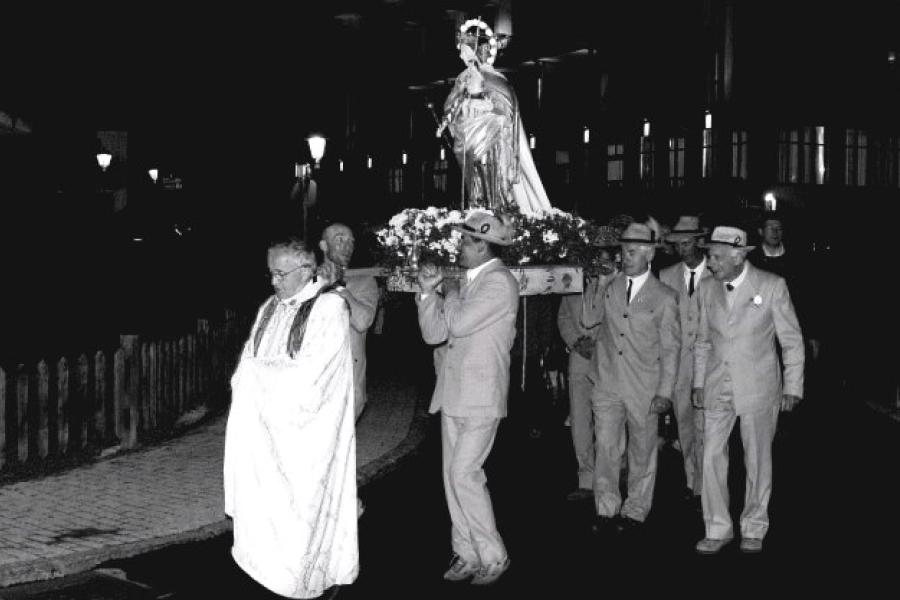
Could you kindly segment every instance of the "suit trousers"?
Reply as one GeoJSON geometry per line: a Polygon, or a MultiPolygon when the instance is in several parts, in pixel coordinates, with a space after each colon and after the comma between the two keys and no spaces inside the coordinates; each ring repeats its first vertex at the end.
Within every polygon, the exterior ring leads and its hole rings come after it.
{"type": "Polygon", "coordinates": [[[593,404],[596,451],[593,488],[596,507],[598,516],[612,517],[619,513],[623,516],[643,523],[649,513],[652,503],[657,467],[658,415],[649,415],[640,422],[629,412],[622,400],[607,397],[595,398],[593,404]],[[627,449],[627,498],[622,502],[620,491],[621,461],[627,449]]]}
{"type": "Polygon", "coordinates": [[[507,558],[507,551],[497,529],[483,465],[491,450],[496,437],[500,419],[493,417],[451,417],[441,414],[442,438],[442,453],[444,488],[452,525],[451,530],[452,550],[468,563],[485,564],[500,562],[507,558]]]}
{"type": "Polygon", "coordinates": [[[573,351],[569,358],[568,382],[569,400],[569,412],[574,452],[578,468],[578,484],[581,489],[591,490],[593,486],[595,453],[594,442],[594,426],[593,422],[592,397],[594,382],[589,376],[592,362],[573,351]]]}
{"type": "MultiPolygon", "coordinates": [[[[780,407],[776,404],[753,413],[740,415],[740,431],[744,453],[746,480],[744,506],[740,519],[741,537],[763,539],[769,526],[768,507],[772,489],[772,446],[780,407]]],[[[724,396],[706,405],[704,442],[702,500],[706,537],[714,539],[727,539],[733,537],[733,527],[729,509],[728,474],[729,461],[728,441],[737,417],[730,396],[724,396]]]]}
{"type": "Polygon", "coordinates": [[[683,457],[685,471],[686,487],[696,495],[701,494],[702,482],[703,444],[705,411],[694,408],[691,401],[691,391],[690,386],[676,386],[673,401],[673,409],[677,423],[679,443],[683,457]]]}

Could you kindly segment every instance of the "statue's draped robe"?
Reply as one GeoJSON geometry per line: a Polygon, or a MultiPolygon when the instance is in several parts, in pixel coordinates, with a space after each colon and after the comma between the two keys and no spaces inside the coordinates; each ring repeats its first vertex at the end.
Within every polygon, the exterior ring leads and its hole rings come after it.
{"type": "Polygon", "coordinates": [[[481,99],[467,96],[467,87],[473,68],[467,69],[457,77],[456,84],[445,102],[445,112],[450,115],[449,129],[454,139],[454,152],[463,173],[466,198],[470,206],[481,206],[493,209],[516,209],[525,214],[533,214],[552,208],[536,169],[518,109],[516,95],[507,79],[490,65],[484,64],[479,68],[483,79],[481,99]]]}
{"type": "MultiPolygon", "coordinates": [[[[358,551],[353,376],[347,307],[337,294],[326,293],[315,298],[298,351],[291,358],[288,338],[296,308],[281,307],[289,313],[266,313],[267,303],[261,310],[232,379],[233,398],[227,426],[225,448],[225,512],[234,519],[234,559],[251,577],[275,593],[294,598],[314,598],[333,585],[353,583],[359,571],[358,551]],[[259,326],[267,329],[257,337],[259,326]]],[[[310,283],[292,299],[300,303],[316,295],[318,285],[310,283]]]]}

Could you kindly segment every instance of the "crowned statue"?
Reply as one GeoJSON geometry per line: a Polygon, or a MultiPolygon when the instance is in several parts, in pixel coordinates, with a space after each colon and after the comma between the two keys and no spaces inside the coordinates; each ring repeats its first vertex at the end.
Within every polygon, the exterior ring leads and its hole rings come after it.
{"type": "Polygon", "coordinates": [[[492,30],[480,19],[472,19],[462,25],[458,33],[459,55],[466,67],[457,77],[453,88],[444,103],[444,116],[437,132],[438,137],[448,128],[453,140],[453,150],[463,175],[463,194],[467,207],[481,207],[501,212],[531,215],[550,209],[551,205],[537,171],[522,123],[516,94],[506,77],[492,67],[497,53],[498,42],[492,30]]]}

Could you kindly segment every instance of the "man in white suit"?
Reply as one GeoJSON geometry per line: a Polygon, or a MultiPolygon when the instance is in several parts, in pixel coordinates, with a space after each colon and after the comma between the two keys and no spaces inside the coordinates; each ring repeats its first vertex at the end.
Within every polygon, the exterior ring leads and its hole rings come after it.
{"type": "MultiPolygon", "coordinates": [[[[592,400],[596,371],[594,356],[597,328],[589,329],[582,324],[584,313],[584,293],[566,295],[562,297],[557,317],[557,324],[560,335],[568,350],[568,376],[569,420],[577,468],[578,488],[566,496],[570,501],[593,498],[594,465],[595,457],[592,400]]],[[[594,243],[598,245],[597,255],[592,262],[597,265],[594,277],[610,278],[617,273],[616,253],[617,237],[609,236],[594,243]]]]}
{"type": "Polygon", "coordinates": [[[702,497],[706,537],[696,544],[698,554],[716,554],[733,538],[732,520],[729,512],[728,475],[728,439],[738,416],[747,472],[744,505],[740,520],[741,550],[748,553],[760,552],[768,529],[768,505],[772,489],[772,447],[779,411],[790,411],[800,402],[803,391],[804,346],[801,330],[784,279],[756,268],[745,259],[749,250],[745,230],[721,226],[715,228],[709,242],[709,267],[715,279],[704,283],[698,291],[699,321],[695,346],[693,403],[705,412],[702,497]],[[782,350],[783,374],[779,369],[776,339],[782,350]]]}
{"type": "Polygon", "coordinates": [[[436,384],[429,412],[441,412],[443,472],[445,493],[452,524],[451,539],[455,556],[444,578],[450,581],[462,581],[472,578],[471,583],[477,585],[493,584],[511,564],[505,546],[497,529],[483,465],[492,448],[501,418],[507,416],[507,397],[509,385],[510,353],[515,334],[515,323],[519,302],[517,282],[498,257],[499,247],[512,244],[511,228],[490,213],[478,211],[472,213],[458,230],[462,232],[458,263],[467,269],[461,288],[458,279],[446,277],[433,265],[423,264],[418,276],[421,292],[416,298],[420,328],[426,343],[440,345],[435,351],[436,384]]]}
{"type": "Polygon", "coordinates": [[[700,227],[699,218],[695,216],[681,216],[666,238],[675,248],[682,261],[660,271],[660,280],[678,293],[678,304],[681,329],[681,354],[673,401],[673,408],[678,430],[678,439],[684,462],[686,484],[685,499],[689,500],[699,510],[702,479],[702,468],[703,412],[694,408],[691,399],[693,376],[693,350],[697,329],[697,314],[695,293],[702,281],[710,277],[704,252],[700,245],[707,232],[700,227]]]}
{"type": "Polygon", "coordinates": [[[681,339],[676,292],[656,279],[649,268],[657,242],[654,232],[647,225],[632,223],[621,235],[622,272],[607,283],[597,285],[586,294],[585,326],[598,328],[596,345],[597,383],[594,388],[592,402],[594,416],[596,452],[593,487],[597,518],[594,529],[600,535],[611,529],[615,517],[620,516],[619,527],[632,531],[645,520],[651,508],[656,477],[658,416],[670,407],[677,373],[681,339]],[[628,471],[627,496],[623,502],[619,489],[621,459],[627,450],[628,471]]]}

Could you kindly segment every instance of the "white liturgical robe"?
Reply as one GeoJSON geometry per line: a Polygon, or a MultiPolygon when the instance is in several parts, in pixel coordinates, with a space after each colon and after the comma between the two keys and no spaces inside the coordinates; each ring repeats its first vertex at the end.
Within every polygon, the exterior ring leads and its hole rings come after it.
{"type": "Polygon", "coordinates": [[[299,352],[292,358],[287,354],[286,331],[267,331],[271,328],[289,329],[300,303],[316,295],[320,285],[311,282],[293,298],[284,300],[266,326],[258,352],[253,343],[266,306],[261,309],[232,380],[232,403],[227,425],[224,462],[225,512],[233,518],[234,544],[231,552],[237,564],[260,584],[278,594],[293,598],[313,598],[332,586],[353,583],[359,570],[356,492],[356,454],[353,377],[347,306],[338,294],[324,293],[315,300],[299,352]],[[273,337],[286,343],[266,343],[273,337]]]}

